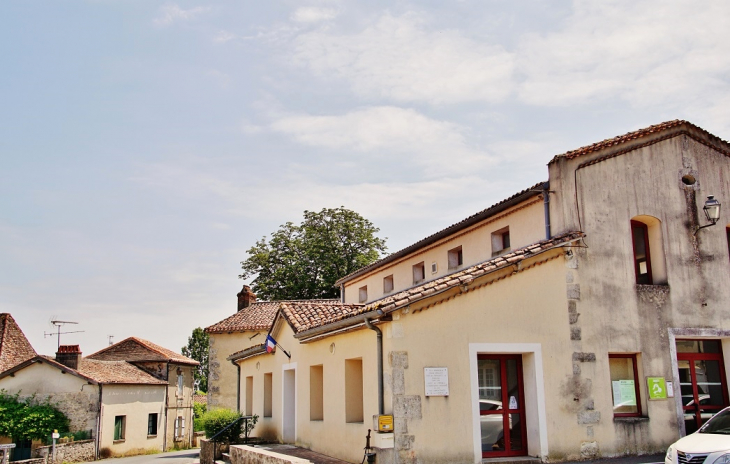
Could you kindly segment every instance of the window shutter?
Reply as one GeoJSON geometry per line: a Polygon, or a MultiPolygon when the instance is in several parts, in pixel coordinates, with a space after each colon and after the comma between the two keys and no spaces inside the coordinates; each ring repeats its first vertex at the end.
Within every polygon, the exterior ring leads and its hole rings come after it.
{"type": "Polygon", "coordinates": [[[180,419],[181,421],[181,431],[180,436],[183,437],[185,436],[185,419],[181,417],[180,419]]]}
{"type": "Polygon", "coordinates": [[[178,424],[179,418],[176,418],[174,422],[174,436],[177,437],[178,435],[178,424]]]}

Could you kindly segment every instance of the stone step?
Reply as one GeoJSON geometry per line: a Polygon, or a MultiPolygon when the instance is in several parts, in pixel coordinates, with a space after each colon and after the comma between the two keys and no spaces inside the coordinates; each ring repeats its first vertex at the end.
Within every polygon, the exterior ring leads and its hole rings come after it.
{"type": "Polygon", "coordinates": [[[515,457],[488,458],[482,459],[482,464],[540,464],[541,460],[538,458],[527,456],[519,456],[515,457]]]}

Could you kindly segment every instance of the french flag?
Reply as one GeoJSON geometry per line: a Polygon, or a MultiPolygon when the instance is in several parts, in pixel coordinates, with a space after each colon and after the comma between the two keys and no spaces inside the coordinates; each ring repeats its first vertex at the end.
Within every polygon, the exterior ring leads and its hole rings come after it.
{"type": "Polygon", "coordinates": [[[266,349],[267,353],[271,353],[274,352],[276,345],[276,341],[271,335],[267,335],[267,338],[265,344],[266,349]]]}

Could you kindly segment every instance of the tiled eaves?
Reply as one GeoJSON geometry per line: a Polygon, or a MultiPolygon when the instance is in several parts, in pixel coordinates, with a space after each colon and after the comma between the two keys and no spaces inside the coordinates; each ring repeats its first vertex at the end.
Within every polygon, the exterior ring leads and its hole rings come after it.
{"type": "Polygon", "coordinates": [[[272,325],[282,303],[303,301],[320,303],[339,302],[337,299],[320,299],[318,300],[288,300],[257,302],[246,308],[237,312],[223,320],[206,328],[205,332],[209,334],[221,334],[242,332],[254,330],[268,330],[272,325]]]}
{"type": "MultiPolygon", "coordinates": [[[[359,308],[357,312],[341,318],[342,320],[379,310],[386,314],[407,306],[418,301],[426,299],[460,286],[469,286],[476,279],[506,268],[519,265],[523,261],[544,252],[554,249],[583,238],[585,234],[579,231],[572,231],[554,237],[548,240],[544,240],[494,258],[468,268],[422,284],[370,303],[359,308]]],[[[309,334],[304,334],[303,338],[298,337],[303,342],[310,339],[309,334]]],[[[341,330],[338,324],[337,331],[341,330]]],[[[320,338],[319,332],[316,336],[320,338]]]]}
{"type": "Polygon", "coordinates": [[[232,354],[227,357],[227,361],[241,361],[254,356],[261,354],[266,353],[265,344],[258,344],[232,354]]]}
{"type": "Polygon", "coordinates": [[[506,267],[512,266],[537,254],[578,239],[585,236],[582,232],[574,231],[535,243],[462,270],[414,287],[391,296],[372,302],[361,309],[361,313],[369,312],[380,309],[386,314],[396,309],[450,288],[462,285],[467,285],[477,278],[506,267]]]}
{"type": "Polygon", "coordinates": [[[608,157],[612,157],[682,134],[687,135],[702,144],[717,150],[730,157],[730,143],[685,120],[672,120],[608,139],[557,155],[547,164],[551,165],[561,159],[572,159],[604,150],[617,147],[632,142],[636,142],[643,138],[657,135],[662,132],[671,131],[666,136],[650,140],[645,144],[629,147],[617,153],[608,155],[608,157]],[[705,139],[696,136],[691,132],[696,132],[702,135],[705,139]],[[686,130],[679,130],[683,125],[686,130]]]}
{"type": "Polygon", "coordinates": [[[352,280],[375,269],[405,257],[417,251],[419,251],[460,231],[474,225],[523,202],[528,199],[540,195],[545,190],[547,182],[540,182],[497,203],[444,229],[429,236],[407,247],[393,253],[369,265],[359,269],[338,280],[334,285],[339,285],[352,280]]]}
{"type": "Polygon", "coordinates": [[[359,314],[361,309],[365,305],[359,304],[327,304],[304,302],[300,302],[294,303],[289,302],[281,304],[281,313],[293,329],[295,333],[300,333],[306,330],[342,320],[352,315],[359,314]]]}

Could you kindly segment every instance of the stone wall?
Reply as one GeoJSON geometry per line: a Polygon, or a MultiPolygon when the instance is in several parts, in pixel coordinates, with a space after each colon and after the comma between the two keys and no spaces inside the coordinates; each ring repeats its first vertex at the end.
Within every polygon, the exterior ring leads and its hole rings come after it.
{"type": "MultiPolygon", "coordinates": [[[[83,462],[94,461],[96,456],[95,440],[85,440],[81,441],[61,444],[56,443],[56,455],[55,464],[66,462],[83,462]]],[[[41,464],[53,464],[52,457],[52,446],[43,446],[33,450],[33,457],[41,459],[41,464]]]]}
{"type": "Polygon", "coordinates": [[[214,453],[214,443],[207,439],[200,439],[200,445],[199,460],[200,464],[213,464],[215,460],[222,458],[222,453],[228,452],[228,445],[224,443],[217,443],[217,449],[214,453]]]}
{"type": "Polygon", "coordinates": [[[270,451],[243,445],[232,445],[230,448],[230,454],[231,464],[305,464],[312,462],[302,458],[278,454],[270,451]]]}
{"type": "Polygon", "coordinates": [[[95,429],[96,425],[97,416],[99,409],[99,400],[98,387],[93,385],[84,385],[84,391],[79,392],[57,393],[47,394],[44,399],[44,395],[35,395],[36,400],[42,401],[46,398],[55,407],[66,415],[69,419],[69,430],[74,431],[90,431],[95,429]]]}

